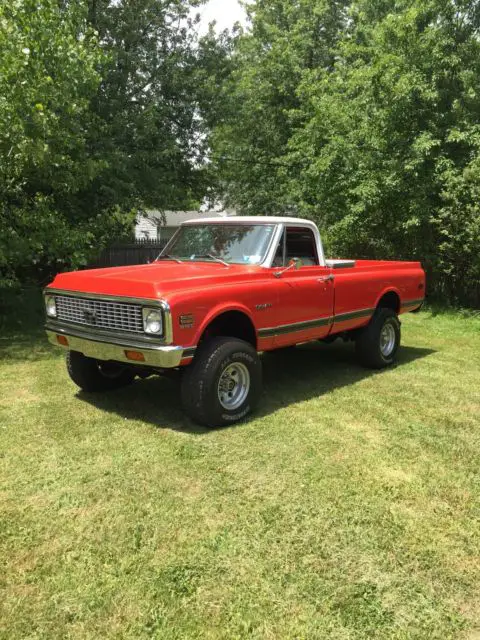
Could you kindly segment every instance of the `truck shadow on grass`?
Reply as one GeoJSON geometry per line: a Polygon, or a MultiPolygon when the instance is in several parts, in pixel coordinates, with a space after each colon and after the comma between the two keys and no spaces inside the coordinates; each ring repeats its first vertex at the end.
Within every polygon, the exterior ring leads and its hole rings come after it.
{"type": "MultiPolygon", "coordinates": [[[[327,394],[336,389],[354,384],[373,375],[383,375],[385,371],[375,371],[363,368],[357,363],[353,344],[336,343],[332,345],[314,344],[263,354],[264,390],[258,409],[252,416],[227,428],[237,427],[272,413],[281,408],[327,394]]],[[[116,414],[123,418],[150,423],[156,427],[197,434],[206,434],[212,431],[196,425],[185,416],[182,410],[180,395],[180,378],[165,378],[153,377],[146,380],[137,380],[132,386],[106,394],[92,394],[79,391],[77,398],[102,410],[116,414]]],[[[435,353],[433,349],[405,346],[399,351],[397,368],[435,353]]]]}

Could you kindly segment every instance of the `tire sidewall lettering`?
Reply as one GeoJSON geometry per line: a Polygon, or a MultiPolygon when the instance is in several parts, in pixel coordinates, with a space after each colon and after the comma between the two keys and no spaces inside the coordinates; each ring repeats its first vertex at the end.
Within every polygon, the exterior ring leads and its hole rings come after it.
{"type": "Polygon", "coordinates": [[[239,421],[240,420],[246,417],[251,410],[250,405],[249,405],[243,409],[240,413],[235,414],[231,414],[225,413],[221,415],[221,418],[226,421],[233,422],[239,421]]]}

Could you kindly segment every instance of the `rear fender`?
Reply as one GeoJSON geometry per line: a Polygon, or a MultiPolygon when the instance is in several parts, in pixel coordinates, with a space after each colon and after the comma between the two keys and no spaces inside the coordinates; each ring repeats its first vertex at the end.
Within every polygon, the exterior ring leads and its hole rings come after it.
{"type": "Polygon", "coordinates": [[[400,313],[401,309],[402,301],[402,296],[398,288],[391,286],[385,287],[378,296],[375,302],[375,309],[378,308],[383,297],[389,294],[393,293],[397,295],[398,299],[398,306],[397,313],[400,313]]]}

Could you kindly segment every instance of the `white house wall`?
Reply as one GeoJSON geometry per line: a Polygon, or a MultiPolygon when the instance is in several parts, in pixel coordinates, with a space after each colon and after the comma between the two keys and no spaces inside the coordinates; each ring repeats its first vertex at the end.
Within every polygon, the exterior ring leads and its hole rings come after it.
{"type": "Polygon", "coordinates": [[[181,223],[196,218],[216,216],[220,218],[235,215],[235,211],[229,210],[230,211],[207,212],[189,211],[191,212],[179,211],[166,211],[163,215],[157,211],[148,211],[145,216],[139,216],[136,223],[135,234],[135,239],[149,239],[154,240],[161,239],[162,235],[167,238],[173,236],[173,231],[181,225],[181,223]]]}

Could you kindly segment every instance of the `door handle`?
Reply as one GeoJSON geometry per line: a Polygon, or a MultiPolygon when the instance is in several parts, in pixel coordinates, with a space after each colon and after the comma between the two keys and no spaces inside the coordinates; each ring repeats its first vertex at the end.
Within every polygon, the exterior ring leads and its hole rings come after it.
{"type": "Polygon", "coordinates": [[[334,275],[330,274],[330,275],[323,277],[317,278],[318,282],[323,283],[334,281],[334,275]]]}

